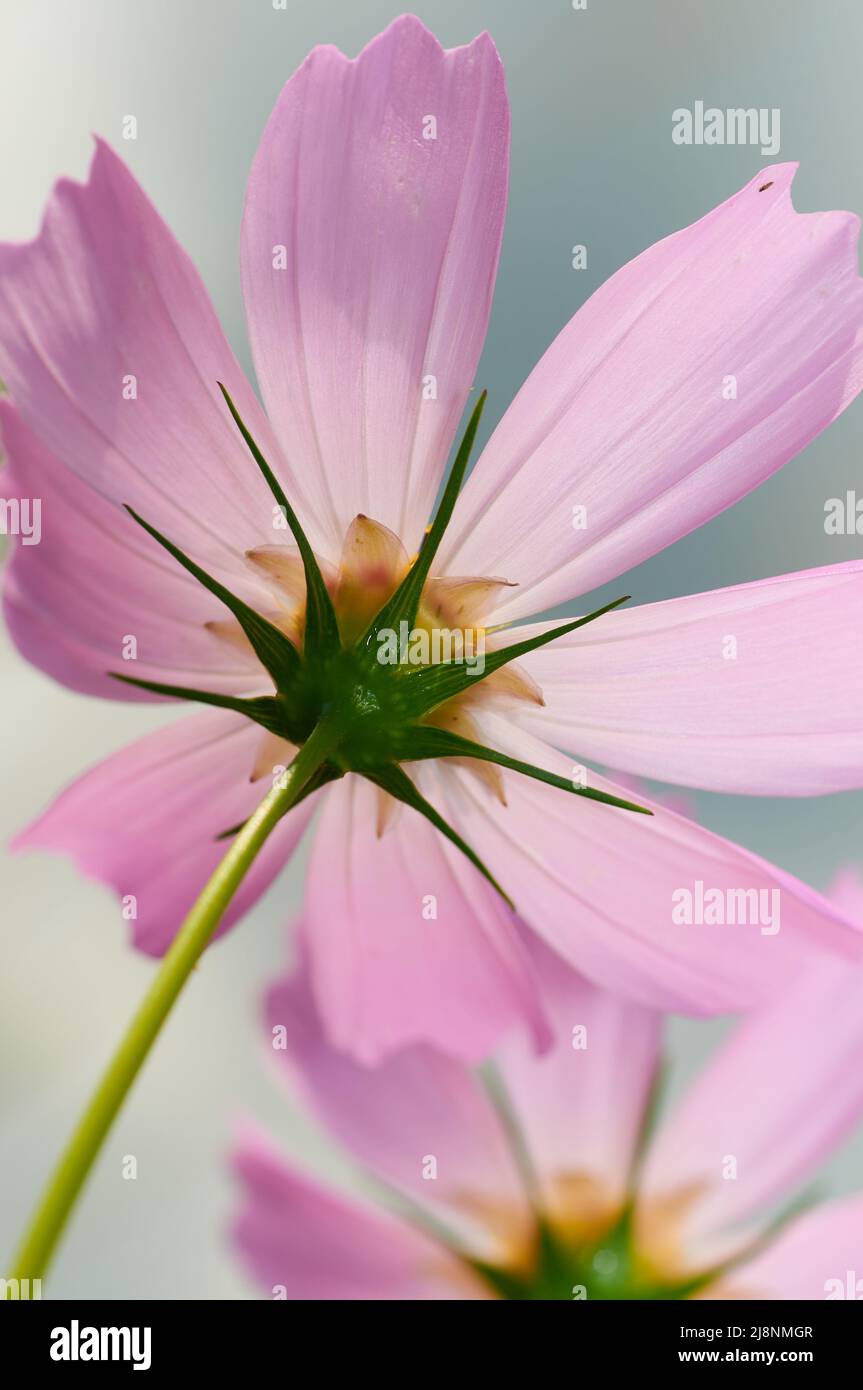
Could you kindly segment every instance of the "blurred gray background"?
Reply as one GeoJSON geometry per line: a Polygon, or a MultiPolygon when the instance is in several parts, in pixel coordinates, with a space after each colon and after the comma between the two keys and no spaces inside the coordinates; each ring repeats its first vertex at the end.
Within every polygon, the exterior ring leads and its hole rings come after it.
{"type": "MultiPolygon", "coordinates": [[[[700,99],[707,105],[781,108],[781,158],[803,162],[794,190],[798,209],[863,208],[863,4],[849,0],[591,0],[578,12],[568,0],[419,0],[413,8],[449,47],[490,29],[506,64],[513,112],[513,157],[510,211],[489,341],[478,379],[491,390],[486,432],[563,322],[610,273],[653,241],[699,216],[749,179],[766,160],[752,147],[680,147],[671,140],[671,111],[700,99]],[[573,272],[570,247],[588,246],[588,269],[573,272]]],[[[0,238],[16,240],[33,236],[50,186],[59,175],[84,176],[95,131],[115,144],[197,263],[243,363],[248,364],[237,264],[238,230],[246,175],[263,125],[282,84],[316,42],[334,42],[352,56],[402,8],[388,0],[289,0],[285,11],[258,0],[0,0],[0,238]],[[121,140],[121,120],[137,115],[138,141],[121,140]]],[[[349,1172],[282,1092],[267,1062],[258,1022],[260,988],[287,957],[287,927],[300,893],[303,855],[244,923],[206,957],[151,1060],[103,1156],[60,1255],[50,1289],[52,1297],[223,1298],[253,1294],[223,1245],[232,1196],[221,1159],[238,1115],[256,1116],[323,1173],[349,1172]],[[138,1180],[123,1181],[120,1164],[127,1153],[138,1157],[138,1180]]],[[[2,935],[0,954],[0,1263],[4,1262],[62,1141],[150,976],[153,964],[130,953],[114,898],[59,858],[9,855],[7,842],[73,775],[176,713],[90,700],[64,691],[24,663],[1,637],[0,808],[2,935]]],[[[863,405],[859,401],[830,431],[754,496],[634,573],[632,591],[640,602],[845,559],[860,553],[861,538],[827,538],[823,528],[824,499],[862,485],[863,405]]],[[[822,887],[846,861],[863,862],[863,795],[781,802],[701,795],[696,804],[704,822],[822,887]]],[[[679,1022],[672,1027],[673,1087],[678,1088],[723,1028],[679,1022]]],[[[863,1144],[858,1136],[826,1172],[822,1190],[848,1191],[863,1180],[863,1144]]]]}

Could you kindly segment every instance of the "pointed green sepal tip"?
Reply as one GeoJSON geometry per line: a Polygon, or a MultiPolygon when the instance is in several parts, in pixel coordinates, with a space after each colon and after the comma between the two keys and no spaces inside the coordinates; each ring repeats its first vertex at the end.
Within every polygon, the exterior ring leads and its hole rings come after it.
{"type": "Polygon", "coordinates": [[[282,632],[189,558],[183,551],[146,521],[127,503],[124,508],[134,521],[154,539],[190,574],[229,609],[236,618],[257,655],[279,688],[286,688],[295,680],[300,668],[300,657],[295,647],[282,632]]]}
{"type": "Polygon", "coordinates": [[[409,627],[413,626],[418,612],[422,592],[450,520],[464,477],[488,393],[483,390],[471,415],[455,459],[435,516],[416,559],[398,587],[373,620],[358,645],[367,648],[373,645],[379,632],[387,627],[397,629],[401,621],[406,621],[409,627]]]}
{"type": "Polygon", "coordinates": [[[596,789],[584,786],[540,767],[515,758],[484,745],[431,725],[415,725],[407,728],[399,735],[393,747],[398,760],[407,762],[441,758],[465,757],[487,762],[529,777],[574,795],[620,809],[651,816],[653,811],[636,803],[596,789]]]}
{"type": "Polygon", "coordinates": [[[241,417],[233,400],[223,382],[217,382],[219,388],[238,429],[286,520],[299,549],[305,572],[307,603],[304,649],[306,657],[319,658],[331,655],[341,647],[337,618],[332,601],[314,552],[297,516],[276,476],[241,417]]]}
{"type": "Polygon", "coordinates": [[[244,827],[248,821],[243,821],[221,832],[214,837],[216,842],[222,842],[235,837],[244,827]]]}
{"type": "Polygon", "coordinates": [[[234,711],[257,723],[269,731],[281,737],[287,737],[284,722],[284,716],[277,700],[273,697],[242,698],[229,696],[219,693],[151,681],[109,671],[105,674],[112,679],[135,688],[172,699],[189,701],[234,711]]]}
{"type": "Polygon", "coordinates": [[[592,612],[532,637],[485,653],[481,670],[464,662],[451,661],[410,669],[403,679],[402,706],[411,717],[418,718],[465,691],[479,684],[497,670],[531,652],[595,621],[629,600],[630,595],[624,595],[592,612]]]}
{"type": "Polygon", "coordinates": [[[421,794],[409,776],[396,764],[391,764],[375,769],[365,769],[362,775],[399,801],[420,813],[441,833],[466,856],[502,898],[511,910],[516,910],[513,901],[477,854],[458,833],[421,794]]]}

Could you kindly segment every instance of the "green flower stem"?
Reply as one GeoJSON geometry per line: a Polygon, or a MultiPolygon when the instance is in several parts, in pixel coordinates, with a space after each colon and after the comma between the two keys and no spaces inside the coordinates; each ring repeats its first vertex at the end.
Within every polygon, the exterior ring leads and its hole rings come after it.
{"type": "Polygon", "coordinates": [[[190,974],[206,948],[250,866],[280,817],[292,806],[313,774],[321,767],[338,742],[340,731],[333,722],[321,720],[286,772],[244,824],[186,918],[78,1124],[44,1192],[13,1263],[12,1279],[43,1279],[54,1250],[92,1166],[128,1092],[190,974]]]}

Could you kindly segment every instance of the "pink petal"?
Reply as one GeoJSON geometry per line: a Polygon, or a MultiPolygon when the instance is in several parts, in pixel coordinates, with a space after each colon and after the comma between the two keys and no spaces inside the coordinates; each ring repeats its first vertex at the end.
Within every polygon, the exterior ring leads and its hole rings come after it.
{"type": "MultiPolygon", "coordinates": [[[[218,836],[246,819],[267,790],[248,778],[263,731],[237,714],[210,711],[187,717],[124,748],[78,779],[15,841],[15,848],[39,848],[70,855],[85,873],[113,887],[121,897],[135,896],[137,916],[131,919],[134,944],[151,955],[162,954],[228,847],[218,836]]],[[[254,862],[217,933],[223,933],[258,899],[290,857],[310,818],[315,798],[311,796],[281,821],[254,862]]]]}
{"type": "MultiPolygon", "coordinates": [[[[782,988],[817,947],[861,960],[863,935],[849,926],[842,914],[813,890],[749,852],[644,798],[640,801],[656,810],[651,818],[581,800],[515,773],[506,773],[507,810],[495,805],[464,776],[451,779],[456,792],[440,807],[500,879],[524,919],[568,961],[595,983],[649,1006],[703,1016],[746,1008],[782,988]],[[680,889],[695,894],[699,879],[707,889],[778,891],[779,930],[771,935],[770,925],[684,925],[671,918],[680,889]]],[[[573,776],[573,764],[554,750],[514,728],[507,718],[483,715],[482,741],[567,777],[573,776]]],[[[621,796],[623,790],[591,772],[588,784],[621,796]]],[[[769,916],[774,900],[769,895],[764,902],[769,916]]]]}
{"type": "Polygon", "coordinates": [[[675,1111],[662,1125],[647,1155],[640,1191],[638,1213],[688,1193],[680,1212],[679,1245],[688,1267],[701,1268],[725,1257],[760,1226],[767,1227],[775,1202],[788,1201],[863,1116],[863,1070],[859,1062],[863,1040],[863,969],[824,957],[813,957],[796,982],[777,993],[768,1006],[747,1017],[715,1055],[675,1111]]]}
{"type": "MultiPolygon", "coordinates": [[[[863,781],[863,653],[849,635],[863,626],[863,560],[615,612],[525,657],[524,665],[542,689],[546,707],[524,705],[513,716],[538,735],[576,751],[580,756],[654,778],[726,792],[793,795],[816,795],[860,786],[863,781]]],[[[553,625],[511,629],[513,641],[553,625]]]]}
{"type": "Polygon", "coordinates": [[[707,1299],[740,1298],[808,1301],[863,1298],[863,1197],[856,1195],[820,1205],[792,1222],[756,1256],[730,1271],[700,1296],[707,1299]]]}
{"type": "Polygon", "coordinates": [[[421,1206],[429,1207],[434,1218],[454,1228],[478,1257],[501,1263],[518,1254],[533,1234],[533,1220],[501,1121],[478,1077],[466,1066],[425,1045],[402,1049],[375,1068],[364,1067],[329,1045],[313,1001],[306,970],[302,966],[268,992],[267,1018],[276,1058],[285,1062],[313,1109],[336,1138],[381,1179],[421,1206]]]}
{"type": "Polygon", "coordinates": [[[243,283],[254,359],[265,402],[292,464],[336,550],[355,515],[365,513],[388,526],[415,549],[432,506],[456,427],[468,397],[486,330],[502,233],[508,177],[509,111],[500,59],[487,33],[468,46],[445,52],[418,19],[404,15],[351,61],[331,46],[318,47],[286,85],[270,118],[251,172],[243,227],[242,258],[243,283]],[[423,399],[423,381],[433,375],[437,382],[437,399],[423,399]],[[436,140],[425,137],[430,117],[437,122],[436,140]]]}
{"type": "Polygon", "coordinates": [[[142,534],[130,535],[128,521],[113,505],[63,464],[39,440],[8,401],[0,400],[0,426],[8,463],[2,474],[5,497],[41,500],[41,539],[39,544],[15,543],[5,580],[4,607],[11,634],[25,658],[73,689],[114,699],[147,700],[158,698],[107,677],[109,670],[138,678],[241,694],[260,688],[262,673],[257,661],[225,647],[204,625],[225,615],[226,610],[142,534]],[[137,643],[135,661],[124,660],[130,637],[137,643]]]}
{"type": "MultiPolygon", "coordinates": [[[[130,505],[201,563],[233,582],[248,574],[243,550],[273,540],[273,500],[228,413],[216,383],[225,382],[248,425],[277,469],[281,465],[267,422],[230,349],[195,268],[120,159],[99,140],[86,185],[61,179],[51,197],[39,236],[29,244],[0,246],[0,373],[25,424],[48,452],[109,503],[130,505]]],[[[171,563],[123,512],[94,507],[94,524],[125,545],[130,565],[171,563]]],[[[86,493],[75,489],[74,512],[87,506],[86,493]]],[[[77,524],[71,514],[62,523],[77,524]]]]}
{"type": "MultiPolygon", "coordinates": [[[[503,1031],[525,1021],[543,1041],[546,1034],[527,955],[514,931],[510,912],[470,864],[419,814],[403,806],[381,838],[376,837],[376,793],[371,784],[351,775],[329,790],[314,840],[307,885],[304,926],[314,992],[330,1042],[371,1066],[393,1050],[418,1041],[428,1042],[471,1062],[485,1058],[503,1031]]],[[[428,799],[436,773],[417,779],[428,799]]]]}
{"type": "Polygon", "coordinates": [[[297,1300],[467,1300],[488,1297],[479,1282],[445,1250],[408,1224],[332,1193],[288,1164],[267,1141],[248,1136],[234,1155],[234,1169],[243,1189],[243,1203],[233,1228],[233,1240],[253,1277],[270,1297],[297,1300]]]}
{"type": "Polygon", "coordinates": [[[566,1221],[567,1180],[584,1176],[593,1183],[595,1196],[610,1213],[619,1208],[625,1198],[630,1170],[659,1058],[661,1016],[593,986],[531,933],[526,933],[538,976],[542,1000],[554,1034],[553,1048],[538,1057],[521,1031],[506,1038],[495,1054],[495,1062],[529,1153],[547,1215],[566,1221]]]}
{"type": "Polygon", "coordinates": [[[495,617],[525,616],[590,590],[620,574],[712,518],[761,483],[798,452],[848,405],[861,387],[861,328],[863,297],[857,258],[858,219],[845,213],[796,214],[789,193],[796,165],[768,167],[735,195],[688,228],[658,243],[619,271],[586,303],[552,344],[502,420],[465,488],[443,557],[451,574],[499,574],[519,584],[495,617]],[[729,377],[736,378],[737,399],[724,399],[729,377]]]}

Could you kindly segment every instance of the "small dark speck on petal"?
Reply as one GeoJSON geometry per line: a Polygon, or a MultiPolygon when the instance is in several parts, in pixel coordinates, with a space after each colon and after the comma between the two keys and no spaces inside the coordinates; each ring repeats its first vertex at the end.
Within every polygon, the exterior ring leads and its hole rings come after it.
{"type": "Polygon", "coordinates": [[[773,186],[774,181],[770,181],[759,187],[758,191],[761,192],[765,191],[773,186]]]}

